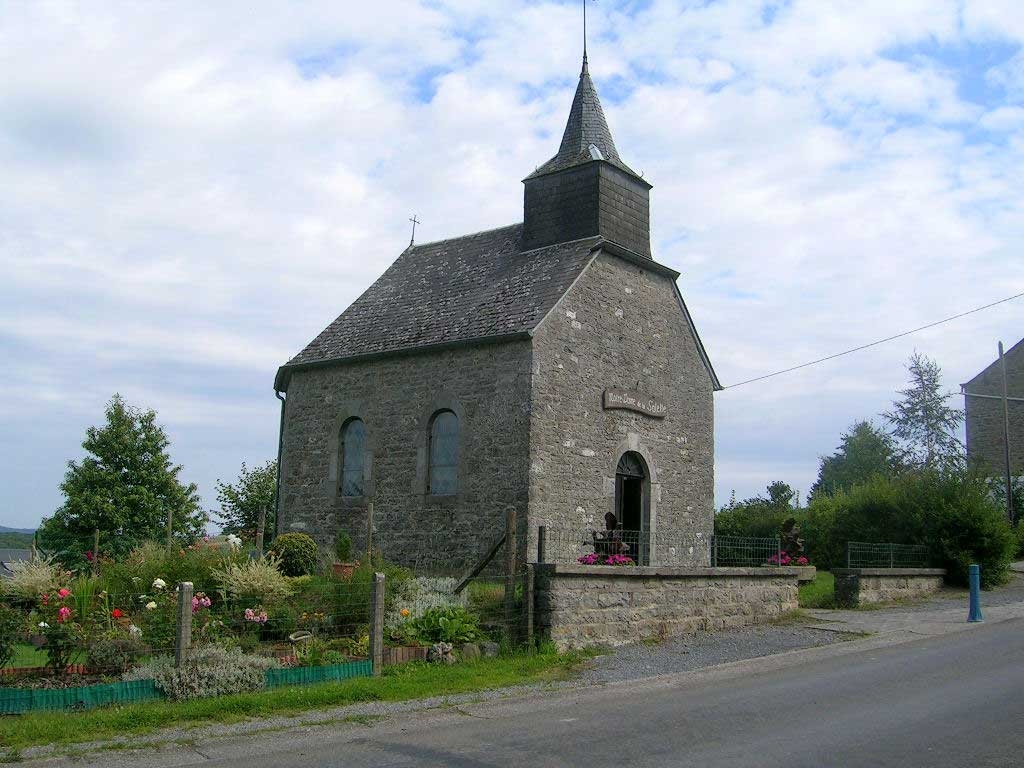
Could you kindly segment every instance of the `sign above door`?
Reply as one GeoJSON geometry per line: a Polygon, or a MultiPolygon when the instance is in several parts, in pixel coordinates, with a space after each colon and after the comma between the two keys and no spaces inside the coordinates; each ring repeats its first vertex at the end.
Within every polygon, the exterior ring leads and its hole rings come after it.
{"type": "Polygon", "coordinates": [[[655,418],[665,418],[669,407],[662,401],[654,396],[633,391],[618,389],[605,389],[603,399],[603,406],[605,410],[619,409],[633,411],[655,418]]]}

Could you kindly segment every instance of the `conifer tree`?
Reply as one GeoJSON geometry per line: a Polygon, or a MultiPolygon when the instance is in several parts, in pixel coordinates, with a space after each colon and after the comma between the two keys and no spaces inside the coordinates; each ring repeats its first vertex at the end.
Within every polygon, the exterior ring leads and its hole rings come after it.
{"type": "Polygon", "coordinates": [[[948,405],[951,393],[943,394],[941,390],[941,370],[937,363],[916,352],[911,358],[907,368],[910,375],[910,386],[900,391],[901,399],[894,403],[893,410],[882,415],[892,427],[892,435],[898,442],[902,461],[910,467],[925,469],[944,469],[962,466],[964,459],[964,446],[956,434],[964,419],[964,412],[948,405]]]}

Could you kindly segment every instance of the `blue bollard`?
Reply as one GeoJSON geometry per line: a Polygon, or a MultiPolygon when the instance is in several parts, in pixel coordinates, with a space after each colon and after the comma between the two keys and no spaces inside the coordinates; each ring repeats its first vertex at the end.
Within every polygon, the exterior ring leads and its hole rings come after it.
{"type": "Polygon", "coordinates": [[[980,599],[980,566],[972,563],[969,567],[969,583],[970,587],[969,610],[969,615],[967,621],[971,623],[983,621],[980,599]]]}

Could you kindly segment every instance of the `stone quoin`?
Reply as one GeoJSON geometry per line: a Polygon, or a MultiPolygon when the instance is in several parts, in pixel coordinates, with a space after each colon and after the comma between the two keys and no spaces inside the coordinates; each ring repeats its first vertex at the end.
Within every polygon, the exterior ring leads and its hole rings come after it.
{"type": "MultiPolygon", "coordinates": [[[[294,358],[280,368],[274,383],[282,404],[278,531],[307,531],[327,550],[341,530],[351,534],[357,551],[364,545],[372,506],[374,542],[390,560],[410,564],[442,558],[452,567],[476,561],[503,534],[509,508],[516,510],[519,562],[535,559],[537,526],[559,529],[603,528],[606,514],[612,512],[623,528],[681,537],[707,537],[713,533],[713,393],[721,387],[678,286],[679,273],[653,259],[650,237],[650,184],[624,162],[617,151],[585,58],[558,153],[524,179],[524,221],[510,226],[406,248],[388,270],[294,358]]],[[[689,565],[708,566],[706,548],[700,548],[689,565]]]]}

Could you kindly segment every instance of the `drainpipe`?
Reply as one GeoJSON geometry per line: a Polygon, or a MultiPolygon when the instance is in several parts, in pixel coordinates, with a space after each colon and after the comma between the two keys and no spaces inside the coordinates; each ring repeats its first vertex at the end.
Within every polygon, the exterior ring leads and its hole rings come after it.
{"type": "Polygon", "coordinates": [[[275,388],[275,395],[281,402],[281,406],[279,428],[279,437],[277,457],[277,474],[275,492],[275,512],[274,533],[275,537],[278,536],[281,518],[281,508],[280,508],[282,465],[283,441],[285,411],[286,399],[281,392],[275,388]]]}

